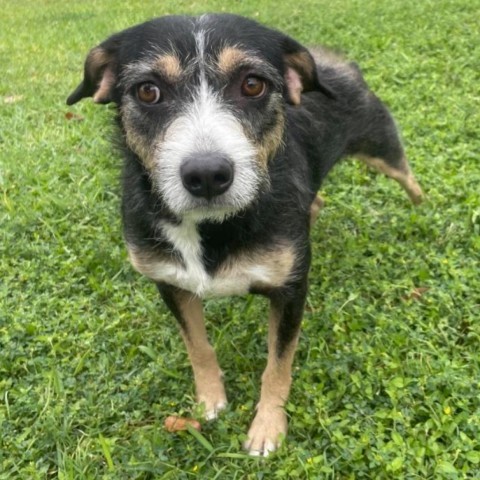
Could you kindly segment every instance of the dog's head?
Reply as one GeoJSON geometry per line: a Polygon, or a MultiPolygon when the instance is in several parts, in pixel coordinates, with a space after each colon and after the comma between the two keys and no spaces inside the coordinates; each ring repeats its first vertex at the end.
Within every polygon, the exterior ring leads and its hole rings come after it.
{"type": "Polygon", "coordinates": [[[159,18],[117,33],[90,51],[85,63],[84,79],[66,101],[70,105],[89,95],[98,103],[115,102],[118,106],[120,122],[127,147],[137,155],[148,172],[155,189],[170,210],[178,216],[192,215],[198,218],[221,218],[245,208],[253,201],[262,185],[268,185],[268,163],[282,146],[285,124],[285,103],[299,104],[302,91],[316,90],[330,93],[319,81],[314,61],[308,50],[286,35],[244,18],[232,15],[205,15],[200,17],[174,16],[159,18]]]}

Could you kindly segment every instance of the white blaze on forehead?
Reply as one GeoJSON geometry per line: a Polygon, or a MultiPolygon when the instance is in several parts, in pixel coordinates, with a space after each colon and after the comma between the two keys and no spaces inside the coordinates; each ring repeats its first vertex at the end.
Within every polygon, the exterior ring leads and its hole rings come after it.
{"type": "Polygon", "coordinates": [[[167,129],[163,140],[157,147],[155,154],[153,176],[156,187],[171,210],[178,215],[184,215],[195,210],[203,218],[218,218],[246,207],[254,198],[262,178],[263,173],[259,171],[256,148],[246,135],[240,122],[222,101],[221,97],[208,83],[206,72],[205,45],[207,33],[201,29],[195,36],[197,47],[198,85],[194,91],[193,98],[167,129]],[[226,192],[209,203],[202,199],[194,198],[183,186],[180,174],[180,167],[187,158],[194,159],[196,154],[203,158],[210,153],[223,156],[231,162],[234,172],[233,183],[226,192]]]}
{"type": "Polygon", "coordinates": [[[195,35],[195,39],[197,50],[197,54],[199,59],[202,64],[200,65],[201,69],[204,67],[205,55],[205,45],[207,33],[205,30],[199,30],[195,35]]]}

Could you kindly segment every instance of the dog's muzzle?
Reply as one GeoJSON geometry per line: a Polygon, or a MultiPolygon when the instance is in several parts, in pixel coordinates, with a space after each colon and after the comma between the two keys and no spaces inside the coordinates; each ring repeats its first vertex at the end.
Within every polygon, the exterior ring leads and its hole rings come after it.
{"type": "Polygon", "coordinates": [[[183,185],[188,192],[196,197],[201,197],[209,200],[226,192],[233,182],[234,176],[234,170],[232,162],[226,157],[218,153],[205,152],[188,156],[182,163],[180,167],[180,174],[183,185]]]}

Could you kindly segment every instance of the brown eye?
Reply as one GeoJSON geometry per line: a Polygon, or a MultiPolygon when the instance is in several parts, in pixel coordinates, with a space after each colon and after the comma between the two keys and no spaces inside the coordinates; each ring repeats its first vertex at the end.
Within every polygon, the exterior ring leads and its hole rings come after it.
{"type": "Polygon", "coordinates": [[[143,83],[137,86],[137,96],[139,100],[143,103],[151,105],[158,103],[161,99],[161,95],[160,90],[155,84],[146,82],[148,83],[143,83]]]}
{"type": "Polygon", "coordinates": [[[264,80],[252,75],[245,78],[241,86],[241,91],[244,96],[253,98],[257,98],[262,97],[266,90],[266,83],[264,80]]]}

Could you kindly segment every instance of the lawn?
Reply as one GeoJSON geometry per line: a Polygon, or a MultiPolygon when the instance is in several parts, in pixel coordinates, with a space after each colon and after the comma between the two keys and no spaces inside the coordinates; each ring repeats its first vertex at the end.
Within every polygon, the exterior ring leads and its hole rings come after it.
{"type": "Polygon", "coordinates": [[[323,0],[298,2],[117,0],[70,2],[57,0],[2,0],[0,20],[0,479],[264,479],[287,478],[338,479],[480,479],[480,2],[476,0],[323,0]],[[289,439],[267,461],[244,456],[241,447],[259,392],[259,381],[266,359],[266,302],[256,297],[225,299],[205,302],[209,329],[225,374],[230,406],[217,422],[204,424],[201,435],[167,433],[162,426],[167,415],[195,415],[192,374],[175,322],[157,297],[155,286],[135,273],[127,262],[119,218],[119,176],[121,160],[111,147],[113,108],[96,106],[89,100],[67,109],[65,99],[80,80],[85,52],[113,32],[157,15],[224,10],[248,15],[287,32],[306,44],[323,43],[340,49],[361,65],[369,84],[391,108],[401,128],[411,164],[428,197],[424,205],[413,207],[397,184],[349,160],[333,171],[321,190],[327,203],[313,231],[314,255],[304,327],[295,364],[293,389],[287,408],[290,419],[289,439]]]}

